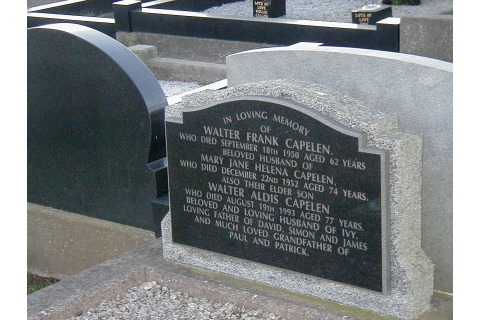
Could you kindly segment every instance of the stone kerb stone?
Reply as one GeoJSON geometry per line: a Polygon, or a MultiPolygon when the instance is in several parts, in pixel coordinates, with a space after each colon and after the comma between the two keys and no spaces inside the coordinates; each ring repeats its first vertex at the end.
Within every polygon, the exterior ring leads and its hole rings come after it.
{"type": "Polygon", "coordinates": [[[410,54],[423,56],[450,62],[453,62],[453,15],[441,14],[443,15],[413,16],[403,17],[401,21],[400,36],[400,52],[410,54]]]}
{"type": "Polygon", "coordinates": [[[229,88],[246,83],[280,79],[306,81],[325,86],[346,94],[369,106],[379,109],[386,113],[396,113],[399,117],[399,128],[406,131],[423,135],[422,236],[422,248],[435,265],[435,289],[453,293],[453,122],[453,64],[443,61],[412,55],[371,50],[349,48],[300,46],[253,50],[227,56],[227,76],[229,88]],[[275,61],[274,67],[265,61],[275,61]]]}
{"type": "Polygon", "coordinates": [[[414,318],[429,308],[430,301],[433,291],[433,265],[421,248],[421,214],[422,138],[418,135],[406,133],[398,129],[396,115],[382,113],[376,109],[369,108],[350,98],[325,87],[309,83],[283,80],[241,85],[218,92],[205,92],[184,97],[182,104],[170,106],[166,109],[166,122],[182,123],[184,114],[189,111],[212,108],[224,101],[239,101],[243,99],[264,100],[273,99],[303,112],[319,121],[324,121],[335,127],[343,127],[358,133],[360,147],[379,150],[385,153],[385,164],[382,168],[382,173],[387,182],[382,191],[382,249],[385,286],[383,292],[376,292],[291,271],[188,246],[173,242],[173,238],[170,212],[162,222],[164,254],[165,259],[215,271],[320,298],[334,301],[387,315],[408,319],[414,318]]]}

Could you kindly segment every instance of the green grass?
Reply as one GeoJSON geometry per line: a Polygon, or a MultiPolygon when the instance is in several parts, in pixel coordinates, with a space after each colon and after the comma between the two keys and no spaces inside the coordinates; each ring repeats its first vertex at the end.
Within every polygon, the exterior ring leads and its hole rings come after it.
{"type": "Polygon", "coordinates": [[[37,291],[54,283],[58,281],[58,280],[50,278],[45,278],[34,275],[29,272],[27,272],[27,295],[37,291]]]}
{"type": "Polygon", "coordinates": [[[93,9],[84,9],[80,11],[79,14],[81,16],[93,17],[97,16],[97,15],[93,9]]]}

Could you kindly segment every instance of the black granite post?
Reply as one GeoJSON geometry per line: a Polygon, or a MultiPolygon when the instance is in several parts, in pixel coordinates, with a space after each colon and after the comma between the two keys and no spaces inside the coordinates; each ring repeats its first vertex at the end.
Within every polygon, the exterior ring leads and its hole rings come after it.
{"type": "Polygon", "coordinates": [[[135,0],[124,0],[117,2],[113,3],[113,9],[115,21],[116,29],[118,31],[131,32],[132,30],[130,14],[130,10],[141,9],[141,1],[135,0]]]}
{"type": "Polygon", "coordinates": [[[286,0],[253,0],[253,17],[266,17],[271,18],[280,17],[286,14],[286,0]]]}

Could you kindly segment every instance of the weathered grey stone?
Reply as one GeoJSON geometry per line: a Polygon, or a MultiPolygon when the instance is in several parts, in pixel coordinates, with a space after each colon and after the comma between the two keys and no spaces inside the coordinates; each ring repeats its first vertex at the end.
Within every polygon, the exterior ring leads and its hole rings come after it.
{"type": "MultiPolygon", "coordinates": [[[[345,308],[338,304],[321,300],[314,300],[305,296],[292,294],[284,290],[273,290],[268,286],[241,280],[225,277],[218,274],[165,261],[162,256],[162,240],[158,239],[111,260],[107,261],[27,296],[27,307],[28,319],[66,319],[84,312],[99,305],[104,300],[115,300],[116,296],[125,292],[132,287],[140,285],[145,282],[155,281],[159,284],[197,298],[204,298],[214,302],[223,303],[233,303],[240,307],[255,309],[260,309],[280,315],[286,319],[323,320],[347,319],[352,320],[369,320],[377,318],[374,314],[353,308],[345,308]]],[[[435,294],[432,299],[432,309],[427,313],[422,315],[418,320],[452,320],[452,300],[450,296],[435,294]]]]}
{"type": "Polygon", "coordinates": [[[81,314],[91,308],[95,307],[105,300],[115,299],[117,294],[125,292],[130,288],[145,282],[145,266],[154,264],[152,262],[158,263],[157,247],[153,241],[125,254],[92,267],[82,272],[67,278],[45,288],[28,295],[27,304],[28,320],[53,319],[66,319],[77,314],[81,314]]]}
{"type": "Polygon", "coordinates": [[[388,152],[388,164],[384,167],[387,184],[386,197],[382,199],[382,208],[388,208],[383,220],[384,253],[387,261],[386,276],[390,283],[390,288],[382,293],[367,290],[294,272],[173,243],[170,214],[162,221],[162,228],[164,255],[166,259],[212,270],[305,294],[380,313],[407,319],[415,318],[428,309],[433,291],[433,265],[421,249],[421,203],[422,141],[421,136],[402,132],[397,127],[397,118],[373,108],[366,107],[357,101],[322,86],[298,81],[277,80],[273,81],[241,85],[218,92],[203,92],[185,97],[183,103],[166,109],[166,121],[181,121],[182,111],[208,107],[235,97],[277,97],[296,103],[303,111],[319,121],[330,123],[338,123],[361,134],[359,148],[369,147],[388,152]]]}
{"type": "Polygon", "coordinates": [[[453,116],[452,64],[443,61],[403,54],[360,49],[325,47],[297,47],[291,47],[254,50],[233,55],[227,57],[227,75],[229,87],[246,83],[277,79],[294,79],[320,84],[346,94],[369,106],[377,108],[387,113],[397,113],[399,118],[399,129],[423,135],[424,146],[423,150],[422,221],[422,247],[435,265],[435,289],[449,292],[453,292],[453,201],[453,116]]]}
{"type": "Polygon", "coordinates": [[[226,68],[224,64],[187,60],[167,58],[159,57],[148,60],[146,64],[158,80],[193,82],[205,85],[212,83],[226,78],[226,68]]]}
{"type": "Polygon", "coordinates": [[[137,44],[128,48],[129,49],[143,62],[146,63],[147,60],[154,58],[157,56],[157,48],[154,46],[137,44]]]}
{"type": "Polygon", "coordinates": [[[231,54],[253,49],[269,47],[273,47],[273,45],[249,42],[223,40],[181,36],[140,32],[122,32],[120,31],[116,33],[116,40],[128,47],[138,44],[157,46],[158,57],[173,58],[181,60],[201,61],[219,64],[224,64],[226,57],[231,54]]]}
{"type": "Polygon", "coordinates": [[[154,232],[91,217],[29,203],[27,209],[28,229],[27,244],[27,261],[29,271],[35,274],[60,279],[76,274],[95,265],[120,255],[155,239],[154,232]]]}

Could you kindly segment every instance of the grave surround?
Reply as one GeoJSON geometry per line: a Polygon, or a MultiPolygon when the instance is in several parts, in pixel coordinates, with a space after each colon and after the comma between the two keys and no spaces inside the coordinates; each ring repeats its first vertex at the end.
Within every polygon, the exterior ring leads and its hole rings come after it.
{"type": "MultiPolygon", "coordinates": [[[[383,266],[383,292],[378,292],[342,283],[338,280],[332,281],[278,267],[237,258],[227,255],[180,244],[173,241],[176,231],[171,224],[173,212],[169,213],[162,223],[164,257],[169,260],[211,270],[297,292],[358,307],[383,314],[404,318],[413,318],[428,309],[433,289],[433,265],[421,249],[421,168],[422,140],[420,136],[402,132],[397,129],[397,117],[364,106],[358,102],[322,86],[296,81],[273,81],[253,84],[246,84],[218,92],[206,92],[185,97],[182,103],[166,108],[167,134],[167,146],[169,153],[176,145],[169,135],[169,124],[182,123],[185,113],[211,108],[213,112],[217,110],[215,106],[223,102],[246,100],[274,101],[283,105],[295,108],[320,122],[324,121],[336,128],[345,127],[358,133],[360,146],[382,150],[388,157],[381,173],[386,182],[382,190],[382,210],[381,231],[383,266]]],[[[175,188],[177,182],[170,176],[170,188],[175,188]]],[[[192,185],[198,182],[192,181],[192,185]]],[[[172,189],[170,195],[172,201],[172,189]]]]}

